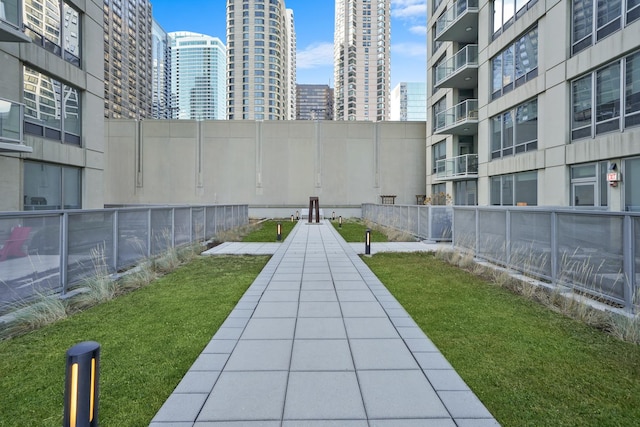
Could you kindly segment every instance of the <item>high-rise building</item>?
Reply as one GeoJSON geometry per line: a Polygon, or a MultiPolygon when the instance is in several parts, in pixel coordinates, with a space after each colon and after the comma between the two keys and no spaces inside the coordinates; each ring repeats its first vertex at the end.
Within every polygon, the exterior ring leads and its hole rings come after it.
{"type": "Polygon", "coordinates": [[[425,82],[401,82],[391,91],[390,104],[390,120],[397,121],[426,121],[427,99],[425,82]]]}
{"type": "Polygon", "coordinates": [[[640,210],[640,56],[640,6],[637,1],[563,0],[551,3],[534,0],[441,0],[428,4],[428,66],[429,120],[427,128],[427,192],[431,194],[445,193],[451,196],[455,204],[576,206],[613,210],[640,210]]]}
{"type": "Polygon", "coordinates": [[[286,9],[286,24],[288,29],[287,36],[287,77],[288,99],[289,103],[287,120],[296,120],[296,49],[297,49],[295,28],[294,21],[294,14],[292,9],[286,9]]]}
{"type": "Polygon", "coordinates": [[[140,119],[151,117],[152,111],[152,73],[153,69],[152,56],[152,20],[151,5],[149,0],[114,0],[104,2],[104,66],[105,72],[104,81],[104,90],[105,118],[121,118],[140,119]]]}
{"type": "Polygon", "coordinates": [[[390,38],[391,0],[335,0],[334,69],[335,95],[335,120],[367,120],[374,121],[389,120],[390,68],[390,38]]]}
{"type": "Polygon", "coordinates": [[[226,66],[226,53],[225,46],[219,38],[190,32],[173,32],[169,34],[171,57],[171,99],[173,111],[172,117],[180,119],[207,120],[225,120],[226,92],[225,78],[226,66]]]}
{"type": "MultiPolygon", "coordinates": [[[[104,53],[102,48],[103,30],[102,0],[89,0],[81,2],[58,0],[5,1],[0,4],[0,113],[0,211],[96,208],[103,208],[104,129],[103,104],[104,53]]],[[[55,225],[48,224],[47,229],[54,229],[55,225]]]]}
{"type": "Polygon", "coordinates": [[[284,120],[289,118],[290,102],[290,74],[296,65],[289,63],[291,55],[290,48],[292,44],[289,33],[292,24],[288,25],[284,0],[227,0],[227,119],[271,120],[284,120]]]}
{"type": "Polygon", "coordinates": [[[297,99],[296,104],[296,120],[333,120],[333,90],[327,85],[318,85],[304,84],[302,85],[297,85],[296,92],[297,99]]]}
{"type": "Polygon", "coordinates": [[[171,84],[171,62],[170,49],[168,35],[157,22],[153,19],[152,28],[152,118],[157,119],[171,119],[172,113],[170,92],[171,84]]]}

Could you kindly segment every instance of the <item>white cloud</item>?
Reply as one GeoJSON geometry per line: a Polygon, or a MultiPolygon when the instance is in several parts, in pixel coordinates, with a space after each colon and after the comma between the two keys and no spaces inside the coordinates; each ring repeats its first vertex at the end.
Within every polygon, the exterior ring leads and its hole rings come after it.
{"type": "Polygon", "coordinates": [[[422,0],[394,0],[392,3],[392,15],[397,18],[406,19],[411,19],[415,18],[426,19],[427,7],[426,1],[422,0]]]}
{"type": "Polygon", "coordinates": [[[426,57],[426,45],[423,43],[419,43],[407,42],[403,43],[392,44],[391,49],[393,53],[397,53],[403,56],[416,57],[426,57]]]}
{"type": "Polygon", "coordinates": [[[413,34],[424,36],[426,36],[427,32],[427,27],[422,25],[417,25],[409,28],[409,31],[413,34]]]}
{"type": "Polygon", "coordinates": [[[319,43],[314,43],[309,45],[302,50],[298,50],[296,56],[296,64],[297,68],[306,69],[325,66],[329,65],[333,65],[334,46],[333,43],[325,42],[321,42],[319,43]]]}

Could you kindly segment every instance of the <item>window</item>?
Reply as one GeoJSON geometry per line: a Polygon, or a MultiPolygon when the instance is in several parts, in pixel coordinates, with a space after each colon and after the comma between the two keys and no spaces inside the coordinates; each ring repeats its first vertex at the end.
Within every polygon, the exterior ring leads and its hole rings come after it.
{"type": "Polygon", "coordinates": [[[626,159],[624,162],[625,184],[624,182],[625,190],[624,194],[625,196],[625,210],[627,211],[640,212],[640,185],[637,183],[640,183],[640,158],[626,159]]]}
{"type": "Polygon", "coordinates": [[[572,54],[575,54],[594,44],[598,41],[621,29],[625,25],[627,25],[640,17],[640,2],[637,0],[572,0],[572,54]]]}
{"type": "Polygon", "coordinates": [[[527,151],[531,151],[537,149],[537,100],[533,100],[517,106],[514,110],[511,110],[491,118],[491,158],[494,159],[527,151]]]}
{"type": "Polygon", "coordinates": [[[444,97],[439,100],[433,105],[433,129],[439,129],[444,127],[446,119],[445,114],[438,114],[446,110],[446,97],[444,97]]]}
{"type": "Polygon", "coordinates": [[[437,143],[432,146],[433,154],[433,173],[436,174],[445,173],[445,163],[437,161],[446,159],[446,139],[437,143]]]}
{"type": "Polygon", "coordinates": [[[536,27],[518,40],[514,45],[510,45],[491,60],[492,76],[492,99],[499,97],[537,76],[538,46],[538,30],[536,27]]]}
{"type": "Polygon", "coordinates": [[[492,2],[493,10],[493,36],[494,38],[501,34],[505,29],[512,25],[514,21],[518,19],[528,10],[537,3],[537,0],[495,0],[492,2]]]}
{"type": "Polygon", "coordinates": [[[640,125],[640,51],[625,57],[571,82],[572,128],[572,140],[578,139],[640,125]]]}
{"type": "Polygon", "coordinates": [[[608,185],[606,178],[608,167],[608,161],[603,162],[571,166],[571,205],[584,207],[589,206],[608,206],[608,185]]]}
{"type": "Polygon", "coordinates": [[[454,204],[457,205],[477,205],[477,180],[468,180],[466,181],[456,181],[454,184],[454,197],[455,195],[454,204]]]}
{"type": "Polygon", "coordinates": [[[49,51],[62,57],[67,61],[79,67],[81,55],[80,48],[82,44],[81,37],[80,14],[72,7],[65,2],[57,0],[24,0],[23,11],[23,19],[26,33],[34,42],[49,51]]]}
{"type": "Polygon", "coordinates": [[[433,205],[446,205],[447,203],[446,184],[444,183],[437,184],[433,185],[432,184],[431,203],[433,205]]]}
{"type": "Polygon", "coordinates": [[[23,95],[25,107],[25,120],[24,129],[25,133],[58,140],[75,145],[81,145],[80,91],[76,89],[63,84],[35,70],[24,66],[24,88],[23,95]]]}
{"type": "Polygon", "coordinates": [[[81,209],[81,168],[70,167],[30,161],[24,161],[24,190],[23,197],[25,210],[50,209],[81,209]]]}
{"type": "Polygon", "coordinates": [[[494,176],[490,178],[490,199],[491,205],[508,206],[533,206],[537,205],[537,171],[532,171],[506,175],[494,176]]]}

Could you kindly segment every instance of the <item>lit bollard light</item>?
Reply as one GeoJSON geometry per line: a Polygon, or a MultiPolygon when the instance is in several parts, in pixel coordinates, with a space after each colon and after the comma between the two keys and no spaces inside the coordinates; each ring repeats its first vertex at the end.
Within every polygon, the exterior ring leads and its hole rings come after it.
{"type": "Polygon", "coordinates": [[[282,239],[282,227],[281,223],[277,223],[277,241],[281,241],[282,239]]]}
{"type": "Polygon", "coordinates": [[[339,228],[342,228],[342,216],[339,216],[339,228]]]}
{"type": "Polygon", "coordinates": [[[63,427],[98,427],[98,392],[100,345],[95,341],[86,341],[78,344],[69,349],[66,354],[66,376],[63,427]]]}
{"type": "Polygon", "coordinates": [[[291,222],[294,222],[294,215],[291,215],[291,219],[290,217],[291,222]]]}
{"type": "Polygon", "coordinates": [[[365,255],[370,255],[371,253],[371,239],[370,241],[371,230],[369,229],[367,229],[365,235],[365,255]]]}

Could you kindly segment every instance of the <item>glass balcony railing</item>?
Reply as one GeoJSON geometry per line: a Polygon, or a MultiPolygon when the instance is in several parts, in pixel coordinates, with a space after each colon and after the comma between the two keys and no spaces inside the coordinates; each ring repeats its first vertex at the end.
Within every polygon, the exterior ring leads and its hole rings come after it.
{"type": "MultiPolygon", "coordinates": [[[[435,73],[435,85],[440,86],[446,81],[457,74],[467,70],[471,73],[475,74],[475,79],[477,82],[478,52],[478,46],[474,44],[472,45],[468,45],[461,49],[452,57],[447,60],[443,63],[437,66],[435,73]]],[[[464,75],[466,76],[460,76],[462,82],[471,81],[473,77],[464,75]]],[[[452,87],[460,87],[462,86],[456,85],[452,87]]],[[[472,87],[476,85],[475,83],[472,87]]]]}
{"type": "Polygon", "coordinates": [[[472,177],[477,177],[478,173],[478,154],[468,154],[436,161],[437,178],[442,180],[451,179],[460,179],[472,177]]]}
{"type": "Polygon", "coordinates": [[[446,40],[461,41],[472,41],[477,40],[477,28],[478,0],[458,0],[439,17],[436,22],[436,32],[435,36],[436,40],[441,39],[442,36],[446,36],[446,40]],[[458,26],[462,27],[457,31],[453,31],[452,34],[446,35],[450,30],[454,30],[458,26]],[[472,13],[475,16],[471,17],[472,13]]]}
{"type": "Polygon", "coordinates": [[[0,151],[7,151],[30,152],[32,151],[31,147],[23,145],[23,135],[22,126],[24,115],[24,105],[19,103],[3,99],[0,99],[0,151]]]}
{"type": "Polygon", "coordinates": [[[478,99],[468,99],[448,109],[437,114],[435,118],[435,133],[442,132],[446,130],[455,130],[456,127],[463,127],[464,133],[467,133],[469,128],[468,124],[475,124],[477,128],[478,116],[478,99]]]}

